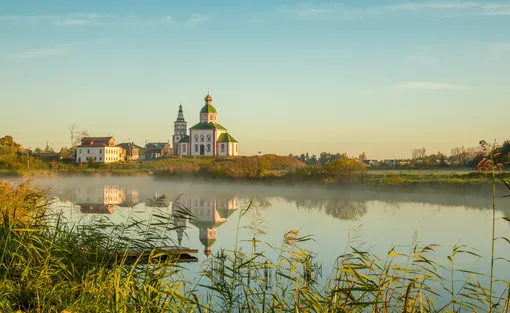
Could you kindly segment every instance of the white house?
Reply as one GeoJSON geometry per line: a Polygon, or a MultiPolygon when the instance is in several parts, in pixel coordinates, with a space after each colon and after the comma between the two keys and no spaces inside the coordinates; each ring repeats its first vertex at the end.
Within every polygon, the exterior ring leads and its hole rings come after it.
{"type": "Polygon", "coordinates": [[[239,155],[239,150],[238,143],[228,132],[228,130],[217,122],[217,111],[212,105],[212,98],[209,92],[205,99],[205,104],[200,113],[199,120],[200,122],[189,129],[189,137],[186,133],[185,129],[186,123],[183,116],[182,106],[179,107],[179,112],[178,117],[175,123],[174,132],[174,147],[177,145],[176,152],[181,155],[204,156],[235,156],[239,155]],[[177,142],[177,138],[181,139],[177,142]]]}
{"type": "Polygon", "coordinates": [[[76,149],[76,162],[81,163],[87,162],[91,159],[98,163],[112,163],[121,161],[121,147],[115,145],[115,141],[114,137],[85,137],[81,139],[81,144],[76,149]]]}
{"type": "Polygon", "coordinates": [[[124,190],[118,186],[109,186],[93,187],[85,185],[74,190],[74,194],[73,199],[75,204],[79,206],[82,213],[96,213],[111,214],[114,212],[115,206],[120,204],[125,201],[126,196],[124,190]]]}

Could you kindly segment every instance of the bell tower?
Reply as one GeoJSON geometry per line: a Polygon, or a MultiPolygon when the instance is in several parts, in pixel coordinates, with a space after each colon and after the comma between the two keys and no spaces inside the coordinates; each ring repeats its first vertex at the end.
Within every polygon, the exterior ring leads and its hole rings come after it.
{"type": "Polygon", "coordinates": [[[179,150],[180,149],[178,143],[181,139],[187,136],[187,123],[184,118],[182,107],[182,105],[179,105],[178,115],[177,119],[174,123],[174,133],[172,142],[173,144],[173,153],[177,155],[181,154],[179,150]]]}

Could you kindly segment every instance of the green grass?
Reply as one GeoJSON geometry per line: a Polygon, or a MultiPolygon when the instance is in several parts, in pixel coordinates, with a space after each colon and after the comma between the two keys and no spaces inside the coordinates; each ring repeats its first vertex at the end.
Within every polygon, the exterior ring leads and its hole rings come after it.
{"type": "MultiPolygon", "coordinates": [[[[474,172],[467,169],[459,170],[455,169],[403,170],[370,170],[349,158],[335,168],[329,165],[325,167],[315,166],[307,166],[293,158],[273,155],[227,158],[205,157],[182,157],[172,156],[152,161],[137,163],[100,164],[85,164],[78,166],[67,164],[53,164],[51,169],[47,168],[17,169],[6,169],[0,170],[0,176],[24,176],[28,177],[70,175],[105,175],[128,176],[142,176],[153,175],[159,178],[192,177],[211,179],[260,181],[274,183],[294,184],[299,183],[330,184],[344,184],[387,185],[391,186],[420,184],[427,185],[453,184],[458,185],[486,183],[489,178],[486,174],[474,172]]],[[[497,176],[503,178],[510,178],[510,172],[503,172],[497,176]]]]}
{"type": "MultiPolygon", "coordinates": [[[[271,246],[263,243],[264,227],[258,211],[249,205],[238,212],[236,244],[233,249],[220,251],[206,261],[195,279],[184,277],[180,268],[173,260],[158,262],[157,247],[171,244],[167,234],[176,228],[172,222],[174,218],[162,212],[155,213],[147,220],[128,219],[125,224],[111,224],[106,218],[78,228],[70,228],[57,216],[48,216],[48,202],[45,192],[31,188],[29,184],[23,184],[19,187],[0,181],[0,308],[1,312],[132,312],[454,312],[461,310],[468,312],[508,312],[510,297],[510,286],[508,281],[491,280],[490,287],[480,283],[489,274],[466,272],[456,266],[455,258],[463,254],[481,258],[465,246],[453,246],[447,266],[438,264],[433,257],[436,246],[420,244],[415,237],[409,250],[391,248],[384,260],[360,248],[358,236],[352,231],[344,253],[338,257],[334,268],[324,283],[319,282],[313,252],[302,247],[314,237],[301,235],[299,230],[290,230],[284,235],[280,246],[271,246]],[[145,249],[151,251],[146,260],[127,265],[124,252],[129,248],[145,249]],[[439,294],[448,295],[445,305],[438,305],[439,294]],[[493,294],[493,286],[499,286],[503,293],[493,294]],[[241,242],[247,242],[251,248],[246,250],[241,249],[241,242]],[[273,260],[268,257],[270,251],[278,255],[273,260]],[[448,271],[448,280],[442,273],[448,271]],[[449,283],[460,280],[460,284],[449,283]]],[[[157,207],[161,199],[155,199],[151,205],[157,207]]],[[[494,277],[503,276],[509,273],[494,273],[494,277]]]]}

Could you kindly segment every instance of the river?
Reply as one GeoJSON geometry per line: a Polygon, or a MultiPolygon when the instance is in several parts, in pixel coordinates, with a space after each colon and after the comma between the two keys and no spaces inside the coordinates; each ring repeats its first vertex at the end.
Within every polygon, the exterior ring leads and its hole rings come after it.
{"type": "MultiPolygon", "coordinates": [[[[253,199],[251,212],[241,219],[241,226],[245,226],[257,220],[264,233],[258,239],[273,246],[280,246],[285,232],[294,229],[299,229],[301,235],[313,235],[314,240],[303,243],[304,247],[316,253],[315,262],[322,265],[319,274],[326,278],[333,269],[336,257],[344,253],[350,238],[357,238],[352,244],[363,248],[384,259],[391,247],[396,246],[399,251],[405,253],[409,251],[414,238],[425,244],[439,244],[433,259],[444,265],[448,265],[447,258],[455,244],[465,244],[485,258],[477,261],[468,255],[457,255],[456,266],[488,273],[491,251],[492,207],[490,186],[462,187],[398,187],[394,188],[358,187],[337,187],[268,185],[249,183],[229,183],[213,181],[185,180],[159,180],[152,177],[69,177],[65,178],[42,178],[33,180],[34,184],[42,188],[48,188],[55,201],[53,208],[62,212],[66,219],[73,222],[88,223],[99,217],[106,218],[116,223],[121,223],[134,214],[147,219],[153,211],[148,206],[149,200],[165,195],[163,210],[171,213],[177,202],[187,208],[194,216],[193,220],[180,219],[179,223],[186,226],[185,233],[173,231],[166,235],[176,244],[199,250],[198,262],[186,265],[189,271],[198,272],[203,262],[220,249],[234,249],[239,212],[253,199]]],[[[496,237],[510,237],[510,224],[500,217],[510,216],[510,198],[497,198],[497,208],[496,237]]],[[[510,245],[499,239],[496,243],[496,256],[510,259],[510,245]]],[[[509,280],[510,267],[507,262],[496,262],[496,276],[509,280]]],[[[251,239],[252,235],[248,229],[240,229],[240,239],[251,239]]],[[[499,197],[509,193],[502,186],[498,186],[499,197]]],[[[251,244],[245,242],[240,245],[249,251],[251,244]]],[[[274,253],[268,252],[268,258],[274,257],[274,253]]]]}

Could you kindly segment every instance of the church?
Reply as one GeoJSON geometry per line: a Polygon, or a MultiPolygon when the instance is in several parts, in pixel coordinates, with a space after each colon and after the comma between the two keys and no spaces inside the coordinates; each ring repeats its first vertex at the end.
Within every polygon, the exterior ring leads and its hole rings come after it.
{"type": "Polygon", "coordinates": [[[173,153],[177,155],[204,156],[239,156],[238,143],[228,132],[228,130],[217,122],[217,112],[212,103],[212,98],[209,91],[207,95],[204,99],[205,103],[200,112],[199,119],[199,123],[189,128],[189,136],[187,132],[187,123],[183,115],[182,105],[179,106],[178,117],[174,123],[173,148],[173,153]]]}

